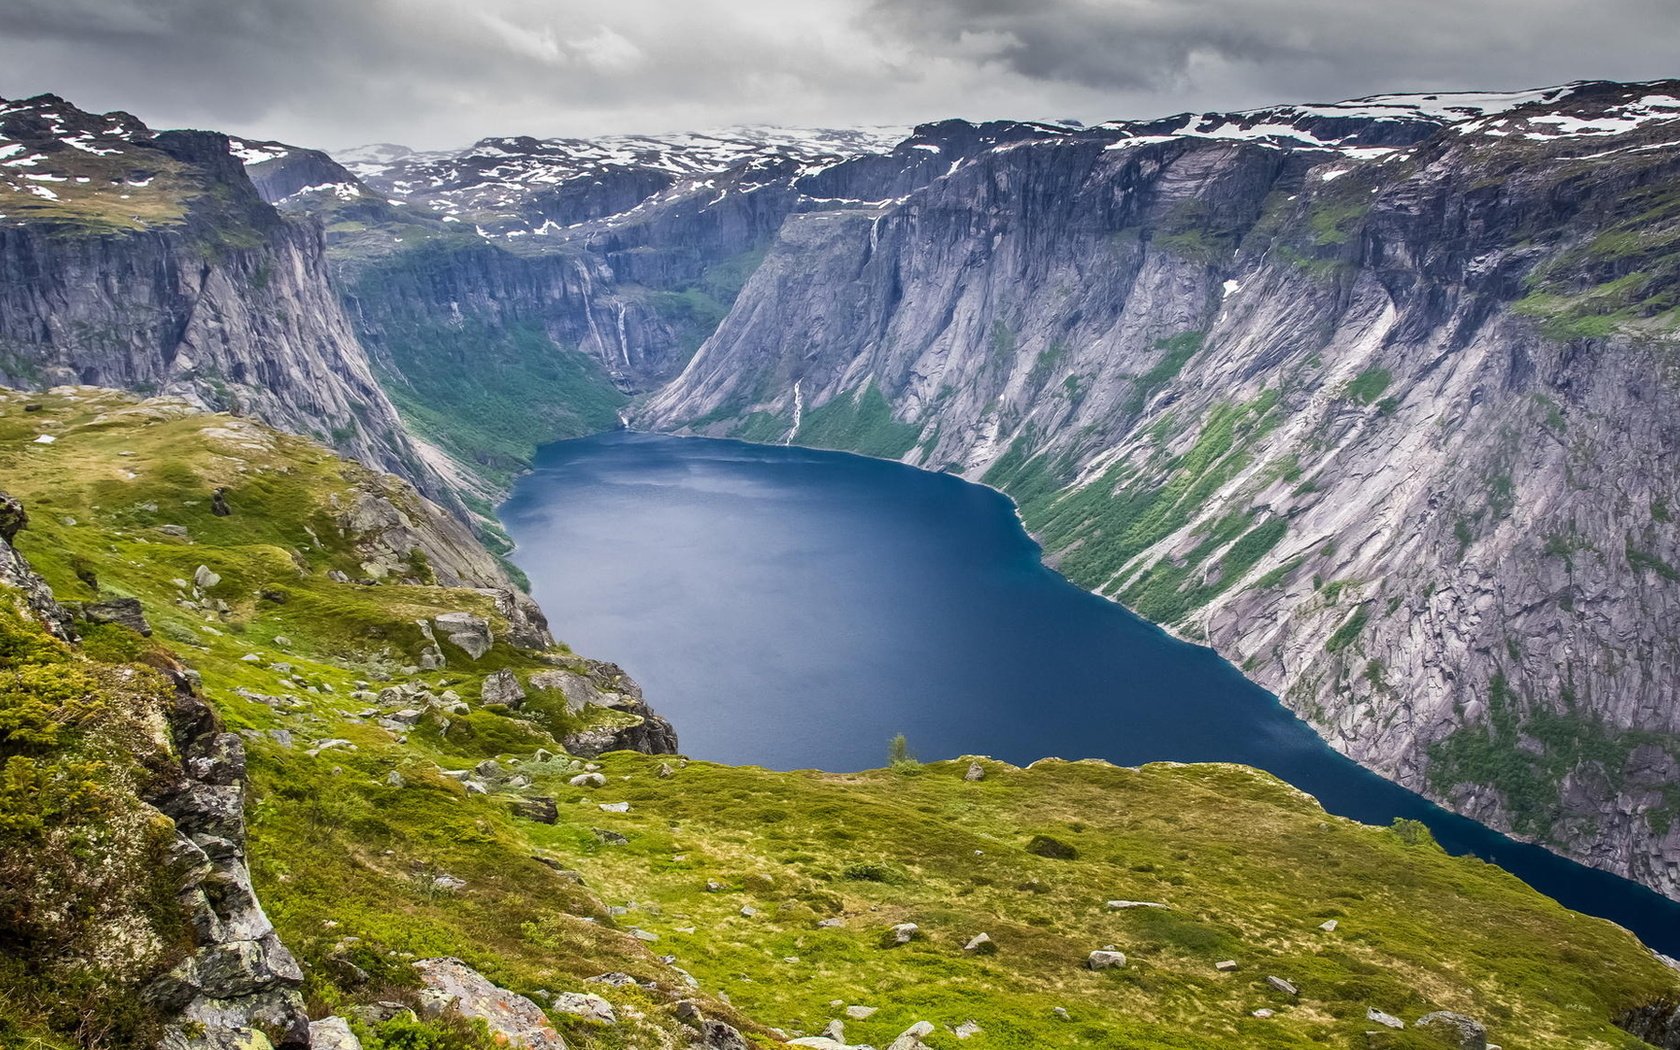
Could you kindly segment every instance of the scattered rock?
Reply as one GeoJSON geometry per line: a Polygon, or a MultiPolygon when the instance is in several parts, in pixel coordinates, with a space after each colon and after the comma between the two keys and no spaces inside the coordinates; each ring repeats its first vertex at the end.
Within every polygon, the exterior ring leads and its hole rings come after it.
{"type": "Polygon", "coordinates": [[[866,1020],[878,1012],[879,1008],[862,1005],[848,1005],[844,1011],[847,1017],[853,1020],[866,1020]]]}
{"type": "Polygon", "coordinates": [[[227,502],[225,488],[219,487],[213,490],[211,501],[211,512],[217,516],[229,516],[232,512],[227,502]]]}
{"type": "Polygon", "coordinates": [[[557,1011],[580,1017],[603,1024],[617,1024],[617,1019],[612,1005],[602,997],[586,993],[564,992],[553,995],[552,1008],[557,1011]]]}
{"type": "Polygon", "coordinates": [[[630,927],[628,932],[635,938],[641,941],[649,943],[655,942],[659,940],[659,935],[638,927],[630,927]]]}
{"type": "Polygon", "coordinates": [[[1328,932],[1334,932],[1338,926],[1338,921],[1335,919],[1330,919],[1323,923],[1318,927],[1321,931],[1328,932]]]}
{"type": "Polygon", "coordinates": [[[1465,1015],[1448,1011],[1437,1011],[1423,1016],[1413,1022],[1413,1027],[1430,1032],[1462,1050],[1487,1050],[1486,1029],[1481,1023],[1465,1015]]]}
{"type": "Polygon", "coordinates": [[[572,787],[597,788],[604,787],[606,783],[605,777],[598,773],[584,773],[571,778],[568,782],[572,787]]]}
{"type": "Polygon", "coordinates": [[[87,603],[80,607],[81,617],[91,623],[106,624],[117,624],[146,637],[152,635],[152,630],[144,616],[142,604],[137,598],[127,597],[87,603]]]}
{"type": "Polygon", "coordinates": [[[1126,900],[1111,900],[1107,902],[1107,907],[1112,910],[1125,910],[1141,908],[1166,908],[1165,904],[1157,902],[1126,900]]]}
{"type": "Polygon", "coordinates": [[[1060,1006],[1052,1007],[1052,1014],[1060,1020],[1065,1021],[1071,1021],[1071,1016],[1067,1009],[1060,1006]]]}
{"type": "Polygon", "coordinates": [[[437,1017],[452,1009],[469,1018],[483,1020],[496,1041],[529,1050],[566,1050],[566,1045],[540,1007],[529,999],[496,986],[457,958],[419,960],[414,965],[421,976],[423,1009],[428,1016],[437,1017]]]}
{"type": "Polygon", "coordinates": [[[1035,835],[1026,846],[1026,851],[1036,855],[1054,859],[1070,860],[1078,858],[1078,850],[1072,845],[1047,835],[1035,835]]]}
{"type": "Polygon", "coordinates": [[[674,775],[674,769],[667,763],[662,763],[658,769],[657,774],[660,779],[671,779],[674,775]]]}
{"type": "Polygon", "coordinates": [[[985,932],[981,932],[968,941],[964,948],[965,953],[979,955],[989,955],[996,954],[997,950],[996,942],[985,932]]]}
{"type": "Polygon", "coordinates": [[[964,775],[964,780],[970,782],[977,782],[983,780],[986,774],[983,766],[978,761],[971,761],[964,775]]]}
{"type": "Polygon", "coordinates": [[[190,531],[184,526],[173,524],[157,525],[155,530],[161,534],[183,539],[190,539],[190,531]]]}
{"type": "Polygon", "coordinates": [[[965,1040],[981,1033],[983,1029],[978,1023],[971,1019],[956,1026],[952,1031],[956,1038],[960,1040],[965,1040]]]}
{"type": "Polygon", "coordinates": [[[1085,962],[1088,969],[1095,970],[1123,967],[1127,964],[1127,959],[1124,953],[1114,950],[1103,949],[1092,951],[1085,962]]]}
{"type": "Polygon", "coordinates": [[[1265,981],[1272,989],[1292,997],[1299,996],[1298,987],[1289,981],[1277,976],[1268,976],[1265,981]]]}
{"type": "Polygon", "coordinates": [[[558,812],[556,802],[552,797],[536,796],[514,800],[510,805],[512,812],[517,816],[540,823],[552,825],[557,822],[558,812]]]}
{"type": "Polygon", "coordinates": [[[351,1030],[343,1017],[330,1016],[310,1023],[309,1028],[311,1050],[362,1050],[361,1043],[351,1030]]]}
{"type": "Polygon", "coordinates": [[[742,917],[750,918],[755,917],[759,914],[757,909],[749,905],[740,908],[739,913],[742,917]]]}
{"type": "Polygon", "coordinates": [[[1406,1024],[1400,1018],[1375,1008],[1367,1008],[1367,1019],[1392,1029],[1403,1029],[1406,1024]]]}
{"type": "Polygon", "coordinates": [[[493,636],[488,623],[483,617],[464,612],[449,612],[435,617],[434,622],[438,630],[443,633],[446,639],[467,653],[475,661],[488,652],[493,643],[493,636]]]}
{"type": "Polygon", "coordinates": [[[1218,972],[1231,972],[1235,971],[1239,968],[1239,964],[1234,960],[1223,960],[1216,962],[1215,967],[1218,972]]]}
{"type": "Polygon", "coordinates": [[[626,801],[599,804],[599,808],[604,812],[615,813],[627,813],[630,809],[630,803],[626,801]]]}
{"type": "Polygon", "coordinates": [[[201,590],[208,590],[218,585],[223,577],[201,564],[194,570],[193,581],[194,585],[201,590]]]}
{"type": "Polygon", "coordinates": [[[839,928],[844,926],[844,919],[837,917],[831,917],[820,920],[816,924],[818,928],[826,929],[831,928],[839,928]]]}
{"type": "Polygon", "coordinates": [[[387,775],[385,779],[386,785],[395,788],[401,788],[407,785],[399,770],[393,769],[387,775]]]}
{"type": "Polygon", "coordinates": [[[924,1037],[932,1034],[935,1029],[931,1023],[924,1021],[920,1021],[911,1026],[889,1045],[888,1050],[923,1050],[926,1044],[922,1041],[924,1037]]]}
{"type": "Polygon", "coordinates": [[[1253,1010],[1251,1016],[1264,1019],[1274,1016],[1274,1011],[1267,1008],[1253,1010]]]}
{"type": "Polygon", "coordinates": [[[894,925],[890,931],[890,935],[893,942],[898,945],[908,944],[918,936],[919,928],[917,924],[907,922],[894,925]]]}
{"type": "Polygon", "coordinates": [[[516,709],[522,705],[526,697],[526,693],[512,670],[504,669],[492,674],[484,679],[481,689],[481,702],[485,704],[499,704],[516,709]]]}

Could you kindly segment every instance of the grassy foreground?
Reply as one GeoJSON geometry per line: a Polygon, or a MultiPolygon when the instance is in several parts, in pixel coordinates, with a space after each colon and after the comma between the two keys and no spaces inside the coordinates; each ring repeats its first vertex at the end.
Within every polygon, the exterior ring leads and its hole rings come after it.
{"type": "MultiPolygon", "coordinates": [[[[931,1047],[1430,1047],[1432,1036],[1368,1021],[1370,1007],[1408,1020],[1442,1008],[1477,1016],[1503,1047],[1641,1047],[1611,1022],[1620,1011],[1676,993],[1680,980],[1619,927],[1567,911],[1490,864],[1445,855],[1419,827],[1372,828],[1327,815],[1306,795],[1246,767],[1042,762],[1024,770],[983,759],[984,779],[969,781],[967,760],[846,775],[770,771],[618,752],[599,759],[604,786],[572,786],[581,768],[556,742],[579,722],[559,694],[536,690],[519,711],[479,702],[486,675],[580,666],[563,647],[542,654],[513,648],[487,595],[423,582],[336,582],[328,572],[358,573],[361,543],[336,514],[370,479],[316,444],[248,424],[98,391],[0,396],[0,484],[28,506],[33,521],[16,542],[64,600],[139,596],[156,633],[149,641],[107,625],[83,647],[105,665],[154,660],[163,648],[203,675],[205,693],[231,728],[246,733],[253,789],[247,809],[256,887],[284,939],[303,962],[313,1012],[346,1013],[375,1000],[413,1001],[413,958],[454,954],[517,993],[593,991],[615,1004],[616,1025],[552,1013],[573,1047],[686,1046],[673,1002],[690,995],[767,1047],[782,1033],[814,1033],[849,1004],[879,1011],[847,1022],[847,1041],[884,1046],[916,1020],[935,1023],[931,1047]],[[470,610],[490,618],[498,640],[478,661],[446,642],[444,668],[412,670],[423,641],[417,619],[470,610]],[[468,711],[432,709],[403,733],[379,726],[368,693],[402,683],[459,694],[468,711]],[[1111,943],[1129,957],[1125,967],[1091,972],[1085,956],[1111,943]],[[549,825],[515,812],[533,797],[553,797],[559,816],[549,825]],[[481,794],[449,774],[494,759],[481,794]],[[201,564],[223,577],[194,599],[189,584],[201,564]],[[232,515],[211,513],[211,488],[224,487],[232,515]],[[588,983],[614,971],[653,985],[588,983]],[[908,921],[919,929],[901,946],[889,930],[908,921]],[[1269,975],[1294,983],[1298,997],[1272,989],[1269,975]],[[982,932],[996,952],[964,950],[982,932]],[[960,1041],[953,1030],[972,1020],[980,1032],[960,1041]],[[1163,907],[1110,908],[1111,899],[1163,907]]],[[[356,1022],[370,1049],[483,1047],[471,1029],[356,1022]]],[[[0,1007],[0,1036],[75,1046],[60,1023],[11,996],[0,1007]]]]}

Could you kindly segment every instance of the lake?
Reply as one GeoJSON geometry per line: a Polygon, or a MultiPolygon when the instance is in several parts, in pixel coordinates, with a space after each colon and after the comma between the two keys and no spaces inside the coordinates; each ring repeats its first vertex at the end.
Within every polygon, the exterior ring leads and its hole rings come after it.
{"type": "Polygon", "coordinates": [[[889,737],[901,732],[924,761],[980,753],[1021,765],[1046,756],[1105,759],[1125,766],[1160,760],[1238,762],[1265,769],[1314,795],[1331,812],[1378,825],[1403,816],[1426,822],[1445,849],[1494,861],[1571,908],[1619,921],[1664,954],[1680,955],[1680,904],[1630,882],[1514,841],[1442,809],[1340,756],[1268,693],[1208,649],[1180,642],[1116,605],[1073,586],[1047,568],[1004,495],[957,478],[848,454],[735,442],[620,432],[548,445],[500,513],[557,637],[589,656],[616,661],[640,681],[651,704],[674,723],[685,755],[724,763],[850,771],[884,765],[889,737]]]}

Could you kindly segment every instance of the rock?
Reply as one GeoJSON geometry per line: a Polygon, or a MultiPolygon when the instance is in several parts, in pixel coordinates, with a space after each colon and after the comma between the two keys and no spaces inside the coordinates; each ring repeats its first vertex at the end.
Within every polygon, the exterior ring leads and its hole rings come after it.
{"type": "Polygon", "coordinates": [[[1047,835],[1034,835],[1026,847],[1026,851],[1039,856],[1056,859],[1070,860],[1078,858],[1078,850],[1072,845],[1047,835]]]}
{"type": "Polygon", "coordinates": [[[80,608],[81,617],[91,623],[108,624],[117,624],[148,638],[153,632],[144,616],[141,603],[138,598],[126,597],[83,604],[80,608]]]}
{"type": "Polygon", "coordinates": [[[630,809],[630,803],[626,801],[599,804],[599,808],[604,812],[615,813],[627,813],[630,809]]]}
{"type": "Polygon", "coordinates": [[[504,775],[503,767],[495,759],[487,759],[480,762],[473,769],[479,778],[486,780],[492,780],[501,779],[504,775]]]}
{"type": "Polygon", "coordinates": [[[1127,959],[1124,953],[1114,950],[1092,950],[1086,961],[1086,967],[1092,970],[1102,970],[1127,966],[1127,959]]]}
{"type": "Polygon", "coordinates": [[[195,570],[193,576],[194,586],[201,590],[208,590],[213,588],[221,582],[222,577],[201,563],[195,570]]]}
{"type": "Polygon", "coordinates": [[[964,775],[964,780],[970,782],[977,782],[983,780],[986,774],[984,768],[976,761],[971,761],[964,775]]]}
{"type": "Polygon", "coordinates": [[[1375,1008],[1367,1008],[1367,1019],[1392,1029],[1403,1029],[1406,1025],[1400,1018],[1375,1008]]]}
{"type": "Polygon", "coordinates": [[[441,614],[433,619],[434,624],[447,640],[463,650],[474,660],[481,658],[493,645],[493,636],[488,622],[482,617],[467,612],[452,612],[441,614]]]}
{"type": "Polygon", "coordinates": [[[309,1028],[311,1050],[362,1050],[359,1039],[354,1035],[345,1019],[337,1016],[331,1016],[310,1023],[309,1028]]]}
{"type": "Polygon", "coordinates": [[[659,935],[638,927],[630,927],[628,931],[631,935],[638,940],[649,943],[656,942],[660,939],[659,935]]]}
{"type": "Polygon", "coordinates": [[[540,823],[552,825],[557,822],[558,814],[557,804],[553,798],[544,796],[534,796],[513,801],[510,805],[512,812],[517,816],[540,823]]]}
{"type": "Polygon", "coordinates": [[[671,779],[674,775],[674,769],[667,763],[661,763],[657,772],[657,776],[661,779],[671,779]]]}
{"type": "Polygon", "coordinates": [[[628,838],[617,832],[599,828],[591,830],[598,841],[608,845],[628,845],[628,838]]]}
{"type": "Polygon", "coordinates": [[[605,777],[598,773],[583,773],[571,778],[568,782],[571,786],[586,788],[597,788],[604,787],[606,783],[605,777]]]}
{"type": "Polygon", "coordinates": [[[1474,1019],[1465,1015],[1448,1011],[1438,1011],[1424,1015],[1412,1023],[1414,1028],[1430,1032],[1461,1050],[1487,1050],[1486,1028],[1474,1019]]]}
{"type": "Polygon", "coordinates": [[[512,670],[502,669],[485,678],[481,688],[481,702],[485,704],[499,704],[516,709],[522,705],[526,697],[526,693],[512,670]]]}
{"type": "Polygon", "coordinates": [[[965,952],[976,955],[991,955],[997,953],[997,945],[987,933],[981,932],[968,941],[964,948],[965,952]]]}
{"type": "Polygon", "coordinates": [[[213,490],[211,501],[211,512],[217,516],[230,516],[233,512],[227,502],[225,488],[219,487],[213,490]]]}
{"type": "Polygon", "coordinates": [[[1328,932],[1334,932],[1338,926],[1338,921],[1334,919],[1330,919],[1323,923],[1318,927],[1321,931],[1328,932]]]}
{"type": "Polygon", "coordinates": [[[351,1012],[361,1020],[369,1024],[376,1025],[404,1015],[412,1015],[413,1011],[403,1003],[388,1000],[355,1006],[351,1012]]]}
{"type": "Polygon", "coordinates": [[[457,958],[419,960],[413,965],[421,977],[423,1006],[428,1016],[439,1016],[453,1008],[466,1018],[482,1020],[497,1041],[528,1050],[566,1050],[566,1045],[540,1007],[529,999],[496,986],[457,958]]]}
{"type": "Polygon", "coordinates": [[[440,648],[434,644],[424,647],[418,659],[418,667],[422,670],[438,670],[446,666],[446,660],[440,648]]]}
{"type": "Polygon", "coordinates": [[[1111,900],[1107,902],[1107,907],[1112,910],[1124,910],[1140,908],[1166,908],[1165,904],[1157,902],[1126,900],[1111,900]]]}
{"type": "Polygon", "coordinates": [[[923,1038],[933,1033],[935,1029],[931,1023],[924,1021],[920,1021],[911,1026],[889,1045],[888,1050],[920,1050],[924,1047],[923,1038]]]}
{"type": "Polygon", "coordinates": [[[336,569],[332,569],[327,572],[326,576],[331,581],[343,584],[347,584],[351,582],[349,576],[340,570],[336,569]]]}
{"type": "Polygon", "coordinates": [[[1289,996],[1294,997],[1299,995],[1298,987],[1291,982],[1276,976],[1268,976],[1265,983],[1275,990],[1289,996]]]}
{"type": "Polygon", "coordinates": [[[700,1024],[701,1036],[699,1046],[707,1050],[752,1050],[751,1046],[738,1030],[724,1022],[713,1019],[703,1019],[700,1024]]]}
{"type": "Polygon", "coordinates": [[[596,1022],[610,1025],[618,1023],[612,1004],[600,996],[586,993],[562,992],[554,995],[552,1001],[552,1009],[596,1022]]]}
{"type": "Polygon", "coordinates": [[[983,1029],[979,1024],[971,1019],[965,1021],[951,1030],[958,1040],[965,1040],[981,1033],[983,1029]]]}
{"type": "Polygon", "coordinates": [[[1252,1011],[1251,1016],[1264,1019],[1274,1016],[1274,1011],[1268,1008],[1262,1008],[1252,1011]]]}
{"type": "Polygon", "coordinates": [[[743,917],[750,918],[758,916],[758,910],[750,905],[740,907],[739,914],[743,917]]]}
{"type": "Polygon", "coordinates": [[[844,1011],[847,1017],[853,1020],[866,1020],[878,1012],[879,1008],[862,1005],[848,1005],[844,1011]]]}
{"type": "Polygon", "coordinates": [[[919,926],[914,923],[907,922],[896,924],[891,928],[890,935],[893,942],[898,945],[908,944],[919,936],[919,926]]]}
{"type": "Polygon", "coordinates": [[[1071,1021],[1071,1016],[1065,1007],[1058,1006],[1052,1008],[1052,1014],[1060,1020],[1065,1021],[1071,1021]]]}
{"type": "Polygon", "coordinates": [[[1216,962],[1215,967],[1218,972],[1231,972],[1235,971],[1239,968],[1239,964],[1234,960],[1223,960],[1216,962]]]}
{"type": "Polygon", "coordinates": [[[186,539],[190,539],[190,532],[186,527],[174,524],[165,524],[156,526],[155,530],[161,534],[177,538],[186,539]]]}
{"type": "Polygon", "coordinates": [[[406,786],[406,782],[398,770],[393,769],[387,773],[385,780],[386,785],[395,788],[401,788],[406,786]]]}
{"type": "Polygon", "coordinates": [[[844,926],[844,919],[837,917],[830,917],[818,921],[816,925],[819,929],[839,928],[844,926]]]}

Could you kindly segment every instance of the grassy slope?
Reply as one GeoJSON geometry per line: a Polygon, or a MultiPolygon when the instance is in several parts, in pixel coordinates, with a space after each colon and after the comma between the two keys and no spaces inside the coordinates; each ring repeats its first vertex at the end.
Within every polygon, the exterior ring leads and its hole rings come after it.
{"type": "MultiPolygon", "coordinates": [[[[308,996],[320,1012],[407,993],[410,955],[457,954],[517,991],[594,989],[614,1000],[625,1022],[613,1029],[557,1018],[575,1046],[653,1046],[676,1030],[669,999],[688,990],[655,953],[671,953],[709,995],[728,994],[707,1008],[768,1039],[756,1023],[812,1032],[834,1014],[833,999],[881,1007],[874,1019],[848,1024],[849,1038],[881,1045],[918,1018],[940,1024],[933,1046],[958,1045],[946,1028],[972,1018],[986,1031],[963,1046],[1363,1046],[1367,1005],[1411,1018],[1433,1008],[1459,1009],[1483,1018],[1504,1046],[1639,1046],[1608,1023],[1615,1011],[1676,989],[1675,977],[1618,928],[1567,912],[1499,870],[1398,834],[1327,816],[1310,800],[1267,776],[1231,766],[1116,768],[1049,761],[1024,771],[989,762],[986,781],[965,783],[962,763],[840,776],[687,763],[662,780],[658,758],[607,756],[605,789],[571,788],[572,762],[533,760],[565,720],[543,697],[527,719],[477,709],[477,683],[489,669],[540,667],[537,658],[499,645],[475,665],[446,643],[450,667],[418,678],[474,701],[473,714],[423,722],[404,742],[356,716],[355,681],[391,678],[420,646],[414,618],[483,601],[473,593],[418,586],[332,584],[323,570],[354,561],[321,509],[358,474],[315,444],[251,428],[238,444],[216,434],[226,417],[174,417],[107,394],[44,398],[45,412],[24,414],[20,396],[0,400],[0,475],[34,515],[19,544],[67,600],[92,596],[77,572],[97,574],[102,593],[140,595],[161,638],[204,676],[207,694],[234,729],[292,731],[298,743],[252,742],[253,868],[268,911],[309,971],[308,996]],[[534,778],[530,791],[555,796],[562,816],[552,827],[513,817],[506,792],[475,796],[441,773],[493,756],[534,778]],[[227,618],[176,607],[174,585],[202,562],[223,573],[227,618]],[[1088,951],[1111,942],[1132,957],[1126,969],[1094,974],[1078,965],[1088,951]],[[657,993],[581,984],[582,978],[615,969],[660,982],[657,993]],[[1042,832],[1077,846],[1073,861],[1035,856],[1023,845],[1042,832]],[[908,919],[924,934],[905,948],[882,947],[883,930],[908,919]],[[238,687],[299,697],[292,712],[239,698],[238,687]],[[997,956],[968,957],[961,944],[983,930],[999,943],[997,956]],[[209,485],[229,485],[232,518],[208,514],[209,485]],[[1109,912],[1111,897],[1164,901],[1171,909],[1109,912]],[[1299,983],[1298,1003],[1265,989],[1268,973],[1299,983]],[[191,543],[156,534],[153,524],[187,525],[191,543]],[[308,755],[310,744],[337,736],[356,745],[308,755]],[[603,845],[596,828],[625,833],[628,845],[603,845]],[[443,872],[466,881],[454,892],[434,887],[443,872]],[[579,886],[535,856],[583,873],[579,886]],[[625,932],[634,924],[661,938],[645,945],[625,932]],[[603,813],[597,803],[623,800],[629,814],[603,813]],[[1229,957],[1243,968],[1225,976],[1212,963],[1229,957]],[[59,435],[52,446],[28,443],[43,430],[59,435]],[[307,685],[283,684],[274,660],[307,685]]],[[[1409,1032],[1386,1037],[1390,1046],[1430,1046],[1409,1032]]]]}

